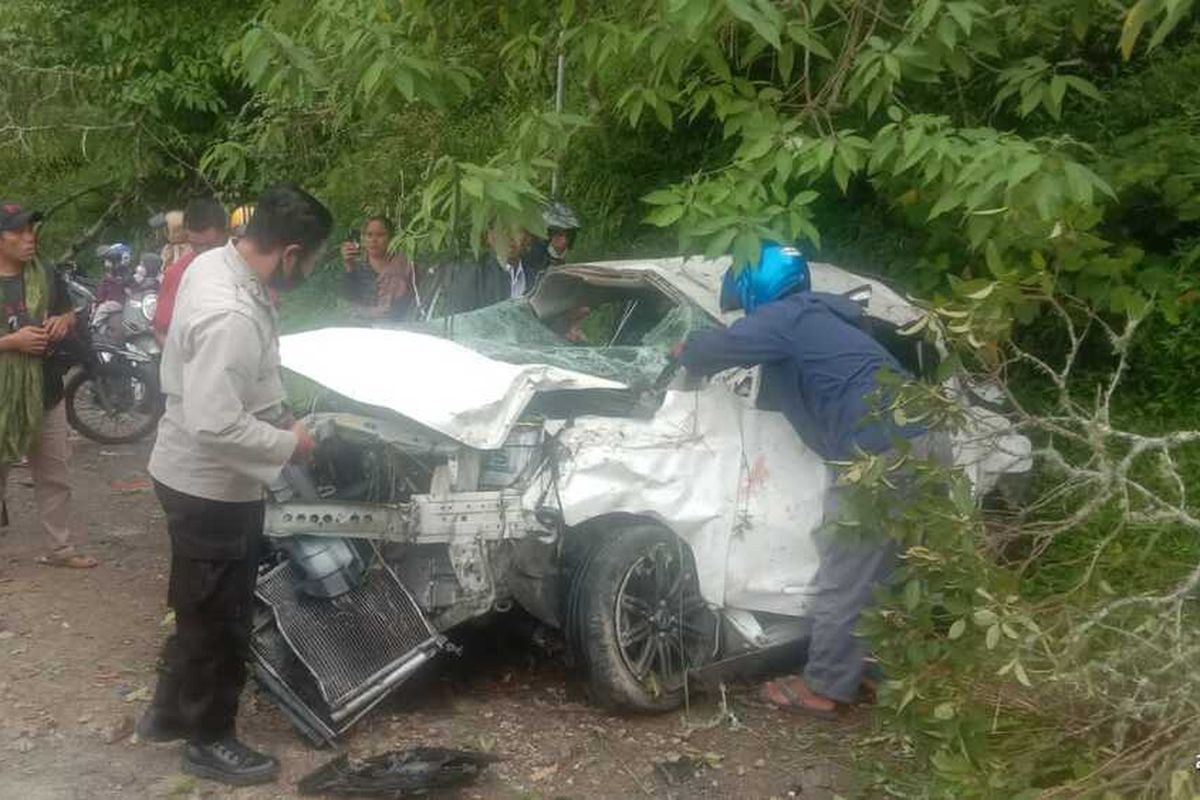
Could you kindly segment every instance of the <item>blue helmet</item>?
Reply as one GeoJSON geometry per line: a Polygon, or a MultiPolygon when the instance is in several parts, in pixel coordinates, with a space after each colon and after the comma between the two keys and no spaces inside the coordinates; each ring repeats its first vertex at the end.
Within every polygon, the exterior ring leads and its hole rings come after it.
{"type": "Polygon", "coordinates": [[[808,291],[811,287],[810,275],[807,261],[797,248],[769,242],[763,245],[758,262],[736,271],[732,267],[724,274],[720,296],[720,306],[723,311],[732,311],[740,308],[750,313],[760,306],[797,291],[808,291]]]}

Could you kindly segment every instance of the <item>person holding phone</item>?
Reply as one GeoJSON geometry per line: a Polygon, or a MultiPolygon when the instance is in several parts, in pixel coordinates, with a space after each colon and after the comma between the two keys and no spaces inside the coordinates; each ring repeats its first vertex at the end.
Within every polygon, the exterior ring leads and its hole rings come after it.
{"type": "Polygon", "coordinates": [[[343,295],[349,301],[356,316],[372,319],[399,321],[408,318],[414,307],[414,272],[411,264],[402,252],[389,253],[388,248],[394,234],[393,225],[385,216],[371,216],[361,229],[352,230],[341,248],[344,272],[343,283],[343,295]]]}

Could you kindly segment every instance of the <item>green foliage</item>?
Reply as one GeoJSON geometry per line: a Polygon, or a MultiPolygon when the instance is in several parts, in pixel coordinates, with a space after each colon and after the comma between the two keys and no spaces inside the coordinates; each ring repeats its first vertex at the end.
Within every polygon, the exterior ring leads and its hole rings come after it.
{"type": "MultiPolygon", "coordinates": [[[[431,108],[441,123],[467,115],[489,120],[492,136],[466,146],[423,140],[393,159],[422,162],[396,213],[409,221],[406,246],[417,253],[478,248],[483,228],[538,227],[536,212],[556,171],[564,176],[564,189],[596,195],[598,208],[626,219],[617,238],[629,237],[634,219],[610,198],[640,196],[650,205],[643,222],[677,232],[677,247],[751,261],[761,240],[805,240],[820,249],[820,211],[856,185],[893,210],[891,224],[919,225],[937,248],[907,265],[925,271],[916,284],[944,288],[950,274],[1069,275],[1064,291],[1113,292],[1115,310],[1145,302],[1153,290],[1139,277],[1145,245],[1122,243],[1106,225],[1125,199],[1105,176],[1094,129],[1076,135],[1044,128],[1105,107],[1112,69],[1096,61],[1095,43],[1108,40],[1114,67],[1123,16],[1101,3],[1060,0],[1036,4],[970,0],[885,3],[871,13],[852,3],[689,0],[603,3],[581,14],[575,4],[408,4],[398,9],[368,0],[326,0],[301,6],[283,3],[261,16],[227,52],[264,104],[231,140],[212,147],[203,165],[221,181],[259,186],[302,159],[318,175],[329,168],[321,153],[363,149],[347,142],[349,132],[382,135],[431,108]],[[611,143],[632,137],[657,144],[667,162],[676,141],[708,143],[667,173],[588,169],[573,156],[578,146],[598,167],[611,143]],[[561,114],[547,110],[554,57],[566,54],[568,110],[561,114]],[[1033,122],[1024,132],[994,126],[997,116],[1033,122]],[[498,33],[502,47],[484,46],[498,33]]],[[[1169,8],[1134,8],[1123,19],[1144,16],[1158,46],[1183,18],[1175,2],[1169,8]]],[[[1190,214],[1182,178],[1170,190],[1182,214],[1190,214]]]]}
{"type": "MultiPolygon", "coordinates": [[[[1014,797],[1109,790],[1178,797],[1195,790],[1173,765],[1189,723],[1166,707],[1195,712],[1191,679],[1153,672],[1160,653],[1191,654],[1195,645],[1162,611],[1194,623],[1194,606],[1162,599],[1198,559],[1192,518],[1160,514],[1191,508],[1176,489],[1200,478],[1193,448],[1137,440],[1186,428],[1198,392],[1196,264],[1200,262],[1200,53],[1193,0],[795,0],[410,1],[290,0],[206,4],[202,25],[186,3],[11,0],[0,23],[0,98],[10,118],[0,123],[0,160],[8,194],[36,204],[82,193],[59,217],[60,231],[85,227],[117,192],[128,199],[128,225],[143,209],[207,186],[239,202],[278,179],[300,180],[332,204],[343,228],[381,212],[403,224],[403,246],[424,261],[459,258],[482,247],[484,231],[540,230],[539,206],[553,193],[578,207],[586,224],[575,250],[581,257],[704,251],[750,264],[764,239],[799,241],[812,256],[891,277],[928,300],[929,316],[909,331],[950,345],[956,360],[1010,387],[1028,431],[1051,464],[1039,486],[1049,499],[1031,505],[997,555],[992,522],[978,516],[960,479],[948,499],[936,470],[920,471],[910,513],[892,531],[907,547],[903,586],[868,626],[895,679],[884,694],[891,733],[919,758],[914,793],[943,797],[1014,797]],[[559,57],[566,77],[561,111],[552,100],[559,57]],[[1115,598],[1137,600],[1090,624],[1115,598]],[[1143,489],[1167,503],[1148,505],[1143,489]]],[[[893,519],[883,486],[893,467],[876,459],[851,468],[846,479],[863,487],[861,519],[893,519]]],[[[283,307],[289,330],[329,320],[334,269],[283,307]]],[[[935,394],[900,395],[907,418],[933,413],[960,424],[935,394]]]]}
{"type": "Polygon", "coordinates": [[[42,248],[54,257],[117,200],[115,213],[105,217],[116,229],[100,230],[100,235],[127,235],[143,226],[149,210],[180,203],[191,193],[213,191],[195,168],[202,153],[223,133],[230,110],[239,107],[245,91],[223,65],[219,43],[249,18],[255,9],[224,0],[205,4],[203,24],[188,24],[196,13],[193,5],[180,2],[152,3],[121,0],[100,4],[78,0],[11,0],[0,17],[0,100],[6,114],[0,129],[0,171],[4,176],[4,194],[35,206],[58,208],[48,224],[42,248]]]}
{"type": "Polygon", "coordinates": [[[1151,50],[1162,44],[1166,38],[1189,14],[1194,8],[1194,0],[1139,0],[1127,10],[1121,34],[1120,47],[1123,57],[1129,59],[1146,25],[1153,22],[1154,30],[1147,46],[1151,50]]]}

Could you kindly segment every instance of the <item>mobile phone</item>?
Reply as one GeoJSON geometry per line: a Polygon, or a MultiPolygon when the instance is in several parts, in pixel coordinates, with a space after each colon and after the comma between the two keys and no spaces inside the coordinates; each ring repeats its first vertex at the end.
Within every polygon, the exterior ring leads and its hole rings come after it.
{"type": "Polygon", "coordinates": [[[348,240],[357,246],[361,244],[361,233],[359,229],[355,228],[349,232],[348,240]]]}

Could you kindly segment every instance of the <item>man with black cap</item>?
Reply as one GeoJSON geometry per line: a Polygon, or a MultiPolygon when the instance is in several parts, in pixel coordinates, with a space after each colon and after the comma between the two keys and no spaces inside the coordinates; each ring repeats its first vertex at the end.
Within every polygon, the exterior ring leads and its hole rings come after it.
{"type": "MultiPolygon", "coordinates": [[[[70,541],[69,506],[71,491],[68,479],[69,446],[63,392],[63,368],[51,356],[76,323],[65,283],[53,269],[44,267],[36,260],[37,238],[35,227],[43,215],[12,202],[0,202],[0,399],[0,500],[2,504],[9,466],[26,456],[34,479],[35,499],[43,530],[51,541],[50,553],[38,559],[42,564],[72,568],[92,568],[98,562],[75,551],[70,541]]],[[[7,508],[0,505],[0,525],[7,524],[7,508]]]]}

